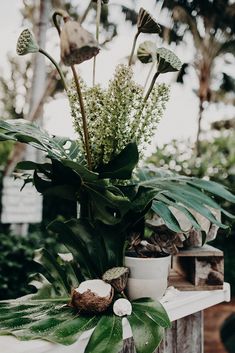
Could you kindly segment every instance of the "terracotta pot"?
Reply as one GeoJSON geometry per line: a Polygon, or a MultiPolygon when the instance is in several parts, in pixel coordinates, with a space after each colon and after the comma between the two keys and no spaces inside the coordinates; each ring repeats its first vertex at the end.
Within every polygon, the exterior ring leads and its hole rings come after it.
{"type": "Polygon", "coordinates": [[[125,266],[129,267],[130,273],[128,280],[127,289],[129,297],[133,300],[142,297],[150,297],[155,300],[159,300],[163,296],[168,284],[168,278],[171,262],[171,255],[159,258],[141,258],[125,256],[125,266]]]}

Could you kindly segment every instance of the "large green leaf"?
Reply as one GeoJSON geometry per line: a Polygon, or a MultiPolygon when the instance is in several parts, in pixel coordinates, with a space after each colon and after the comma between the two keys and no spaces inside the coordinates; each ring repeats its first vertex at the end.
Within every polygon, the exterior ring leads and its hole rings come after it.
{"type": "Polygon", "coordinates": [[[58,263],[57,259],[45,249],[42,248],[35,251],[35,255],[34,260],[44,267],[45,271],[46,270],[49,277],[51,283],[53,283],[55,289],[58,295],[59,295],[63,297],[65,296],[69,296],[71,290],[71,286],[69,284],[67,280],[67,275],[64,270],[62,266],[58,263]]]}
{"type": "Polygon", "coordinates": [[[123,345],[122,332],[122,318],[118,317],[114,315],[110,316],[111,315],[103,315],[97,325],[85,350],[85,353],[92,353],[96,352],[103,353],[119,353],[121,350],[123,345]]]}
{"type": "Polygon", "coordinates": [[[134,312],[137,308],[137,310],[142,311],[152,319],[159,325],[165,328],[167,328],[171,327],[171,323],[165,309],[161,304],[162,303],[152,300],[154,299],[148,298],[139,298],[141,299],[137,299],[132,302],[132,305],[134,312]]]}
{"type": "Polygon", "coordinates": [[[64,146],[71,139],[63,138],[53,137],[49,135],[46,131],[42,130],[39,126],[35,124],[22,119],[16,119],[18,120],[0,121],[0,128],[2,132],[0,136],[0,140],[10,140],[22,142],[29,144],[38,149],[45,151],[50,157],[55,158],[68,158],[68,154],[64,146]]]}
{"type": "Polygon", "coordinates": [[[154,201],[152,205],[152,210],[160,217],[161,217],[164,222],[168,228],[175,232],[181,232],[181,229],[178,221],[174,215],[169,208],[169,207],[164,204],[164,202],[160,201],[154,201]]]}
{"type": "Polygon", "coordinates": [[[63,301],[59,300],[45,300],[47,301],[39,300],[29,301],[20,303],[13,301],[0,304],[0,335],[12,334],[21,340],[30,340],[40,338],[53,342],[65,345],[73,344],[83,332],[95,327],[100,318],[99,316],[78,316],[78,313],[73,309],[65,304],[69,301],[69,297],[63,301]]]}
{"type": "Polygon", "coordinates": [[[164,335],[164,329],[160,326],[153,320],[144,312],[135,308],[132,313],[128,318],[129,323],[130,323],[133,335],[136,351],[138,353],[154,353],[158,347],[164,335]]]}
{"type": "Polygon", "coordinates": [[[130,200],[116,187],[112,186],[112,187],[100,185],[97,183],[87,183],[83,185],[83,186],[86,191],[89,195],[92,201],[93,205],[93,216],[95,220],[99,220],[106,224],[114,225],[120,222],[125,214],[127,213],[131,206],[130,200]]]}
{"type": "MultiPolygon", "coordinates": [[[[75,227],[71,228],[68,222],[63,222],[58,220],[54,220],[48,227],[48,229],[58,234],[60,242],[65,245],[72,254],[75,261],[80,266],[81,272],[85,279],[90,279],[99,277],[99,262],[97,267],[97,254],[94,256],[90,256],[91,249],[88,250],[88,248],[85,241],[84,243],[84,237],[89,237],[93,235],[94,231],[91,226],[85,224],[78,220],[74,220],[73,222],[77,222],[76,229],[75,227]],[[82,231],[83,235],[81,236],[82,231]]],[[[96,240],[94,237],[94,243],[96,240]]]]}
{"type": "MultiPolygon", "coordinates": [[[[102,315],[92,316],[79,314],[76,310],[67,305],[70,299],[68,297],[63,299],[29,300],[0,302],[0,335],[11,334],[21,340],[30,340],[38,338],[65,345],[70,345],[76,342],[82,333],[91,329],[95,329],[88,339],[88,344],[85,351],[87,353],[119,353],[123,345],[122,318],[118,317],[111,313],[107,312],[102,315]]],[[[163,327],[169,327],[170,325],[168,317],[161,304],[154,302],[149,298],[142,298],[132,302],[133,310],[132,314],[127,317],[131,325],[135,342],[137,353],[152,353],[158,346],[163,336],[163,327]]]]}
{"type": "Polygon", "coordinates": [[[133,169],[135,168],[139,160],[139,155],[136,143],[135,142],[131,143],[130,143],[116,156],[107,164],[100,166],[98,170],[100,178],[121,179],[130,179],[132,174],[133,169]]]}

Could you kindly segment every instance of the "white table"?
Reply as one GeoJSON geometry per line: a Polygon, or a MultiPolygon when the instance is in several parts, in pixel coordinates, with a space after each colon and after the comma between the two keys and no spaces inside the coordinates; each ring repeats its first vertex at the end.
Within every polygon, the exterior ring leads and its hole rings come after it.
{"type": "MultiPolygon", "coordinates": [[[[203,353],[203,333],[198,331],[198,326],[195,330],[195,323],[202,323],[202,311],[205,309],[225,301],[230,302],[230,285],[225,282],[223,290],[205,291],[195,291],[179,292],[167,302],[163,304],[168,313],[171,321],[177,323],[182,323],[178,327],[182,329],[182,324],[186,322],[188,331],[193,329],[190,325],[194,325],[194,330],[196,332],[192,332],[192,338],[188,338],[191,347],[188,351],[186,339],[183,335],[183,346],[181,342],[176,343],[172,331],[168,330],[165,341],[161,346],[158,352],[172,353],[170,352],[191,353],[203,353]],[[170,341],[172,341],[180,346],[179,350],[172,350],[170,341]],[[185,318],[192,318],[192,320],[186,321],[180,319],[185,318]],[[192,339],[196,342],[195,345],[192,339]]],[[[84,333],[76,343],[70,346],[64,346],[47,342],[42,340],[25,341],[19,341],[15,338],[11,336],[0,336],[0,352],[3,353],[83,353],[86,345],[87,339],[91,333],[90,331],[89,334],[84,333]]],[[[124,338],[129,337],[130,333],[128,328],[124,338]]],[[[173,333],[177,332],[173,325],[173,333]]]]}

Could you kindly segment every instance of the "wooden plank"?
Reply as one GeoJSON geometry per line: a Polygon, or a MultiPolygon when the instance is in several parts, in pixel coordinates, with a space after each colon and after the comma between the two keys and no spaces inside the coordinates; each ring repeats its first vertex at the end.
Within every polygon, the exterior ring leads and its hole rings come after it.
{"type": "Polygon", "coordinates": [[[203,353],[203,312],[198,312],[182,319],[176,321],[172,323],[172,328],[166,330],[165,339],[155,353],[203,353]]]}

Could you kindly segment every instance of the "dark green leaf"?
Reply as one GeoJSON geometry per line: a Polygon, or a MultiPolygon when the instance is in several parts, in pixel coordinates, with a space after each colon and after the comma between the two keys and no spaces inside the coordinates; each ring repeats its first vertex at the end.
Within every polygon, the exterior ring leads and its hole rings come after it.
{"type": "Polygon", "coordinates": [[[103,315],[100,320],[95,329],[91,337],[85,350],[85,353],[92,353],[96,352],[103,353],[117,353],[121,351],[123,345],[122,334],[122,318],[118,317],[114,315],[110,316],[106,315],[103,315]]]}
{"type": "Polygon", "coordinates": [[[135,308],[130,316],[128,316],[128,320],[131,326],[132,331],[134,339],[136,350],[137,353],[152,353],[156,350],[160,343],[163,337],[164,333],[164,329],[161,327],[154,321],[145,314],[142,310],[138,310],[138,308],[135,308]]]}
{"type": "Polygon", "coordinates": [[[98,169],[99,175],[100,178],[121,179],[130,179],[132,174],[133,169],[135,168],[139,160],[139,155],[136,143],[132,142],[134,143],[130,143],[116,156],[107,164],[103,165],[98,169]]]}
{"type": "Polygon", "coordinates": [[[168,206],[166,206],[163,202],[159,201],[153,201],[152,206],[152,210],[160,217],[161,217],[164,222],[168,228],[175,232],[180,232],[182,231],[180,227],[179,223],[174,215],[171,211],[168,206]]]}

